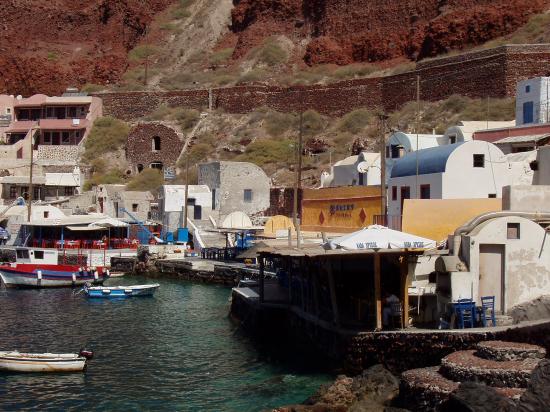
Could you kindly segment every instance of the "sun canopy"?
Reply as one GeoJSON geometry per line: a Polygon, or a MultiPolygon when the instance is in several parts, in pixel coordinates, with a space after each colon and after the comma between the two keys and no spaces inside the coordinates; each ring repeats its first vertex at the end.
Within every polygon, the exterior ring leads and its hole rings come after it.
{"type": "Polygon", "coordinates": [[[91,227],[101,227],[105,228],[120,227],[125,227],[129,226],[129,224],[118,219],[108,217],[94,222],[89,225],[91,227]]]}
{"type": "Polygon", "coordinates": [[[373,225],[361,230],[334,239],[322,245],[326,249],[362,250],[363,249],[427,249],[436,247],[436,242],[432,240],[406,233],[390,229],[386,227],[377,225],[373,225]]]}
{"type": "Polygon", "coordinates": [[[92,226],[67,226],[67,230],[68,229],[72,231],[98,231],[107,230],[107,228],[106,227],[92,226]]]}

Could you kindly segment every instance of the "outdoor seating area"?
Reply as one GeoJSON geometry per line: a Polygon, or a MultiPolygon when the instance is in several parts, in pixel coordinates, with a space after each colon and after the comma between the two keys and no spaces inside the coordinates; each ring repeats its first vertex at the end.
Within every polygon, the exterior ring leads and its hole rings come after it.
{"type": "MultiPolygon", "coordinates": [[[[476,306],[476,302],[471,299],[460,299],[456,302],[453,303],[451,319],[455,316],[457,328],[462,329],[468,328],[496,326],[495,303],[495,296],[485,296],[481,298],[481,306],[476,306]]],[[[453,322],[451,320],[451,327],[453,322]]]]}
{"type": "Polygon", "coordinates": [[[92,250],[97,249],[97,250],[108,249],[137,249],[140,244],[139,240],[135,238],[113,238],[106,240],[73,240],[67,239],[61,240],[45,239],[32,241],[32,246],[37,248],[66,249],[88,249],[92,250]]]}

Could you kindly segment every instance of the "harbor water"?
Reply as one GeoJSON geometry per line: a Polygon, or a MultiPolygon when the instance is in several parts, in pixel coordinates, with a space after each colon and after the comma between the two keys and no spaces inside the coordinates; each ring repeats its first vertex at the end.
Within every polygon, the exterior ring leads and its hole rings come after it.
{"type": "MultiPolygon", "coordinates": [[[[287,404],[302,402],[322,384],[331,381],[331,375],[294,358],[274,355],[271,348],[261,347],[242,334],[237,325],[228,318],[230,289],[175,280],[160,280],[161,286],[154,297],[110,300],[88,299],[82,295],[74,296],[72,289],[32,290],[0,289],[0,350],[15,350],[33,352],[77,352],[82,347],[94,349],[95,356],[85,373],[67,374],[0,374],[0,410],[79,410],[140,411],[145,410],[168,411],[260,411],[287,404]]],[[[132,277],[109,280],[108,285],[147,283],[146,279],[132,277]]]]}

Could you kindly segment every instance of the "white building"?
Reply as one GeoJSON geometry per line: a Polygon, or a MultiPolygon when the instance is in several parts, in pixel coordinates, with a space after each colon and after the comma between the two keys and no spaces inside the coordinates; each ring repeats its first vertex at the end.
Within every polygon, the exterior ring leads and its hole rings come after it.
{"type": "Polygon", "coordinates": [[[379,153],[362,152],[358,155],[348,157],[334,164],[331,169],[331,173],[323,172],[321,179],[321,188],[331,187],[380,185],[381,178],[380,157],[379,153]]]}
{"type": "Polygon", "coordinates": [[[517,125],[542,123],[550,123],[550,77],[538,77],[518,82],[516,93],[516,121],[517,125]]]}
{"type": "Polygon", "coordinates": [[[457,125],[449,127],[445,132],[444,137],[442,140],[443,144],[451,144],[473,140],[474,133],[481,130],[512,127],[515,126],[515,120],[510,121],[460,121],[457,125]]]}
{"type": "MultiPolygon", "coordinates": [[[[173,232],[179,227],[183,227],[185,194],[185,185],[163,185],[159,195],[159,208],[163,227],[166,232],[173,232]]],[[[189,185],[187,207],[187,214],[188,218],[197,224],[197,221],[208,220],[212,210],[213,194],[207,185],[189,185]]]]}
{"type": "Polygon", "coordinates": [[[388,185],[388,215],[401,215],[404,199],[448,199],[501,197],[503,186],[508,185],[510,180],[509,165],[503,152],[491,143],[478,141],[470,141],[420,150],[414,153],[410,153],[396,162],[392,170],[388,185]]]}

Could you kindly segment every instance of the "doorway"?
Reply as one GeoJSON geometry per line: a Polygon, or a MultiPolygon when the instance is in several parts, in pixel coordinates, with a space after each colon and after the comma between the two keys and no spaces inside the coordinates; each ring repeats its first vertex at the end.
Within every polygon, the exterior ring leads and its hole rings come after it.
{"type": "Polygon", "coordinates": [[[479,265],[479,296],[495,296],[495,313],[504,314],[506,310],[505,299],[505,245],[491,244],[480,244],[479,265]]]}

